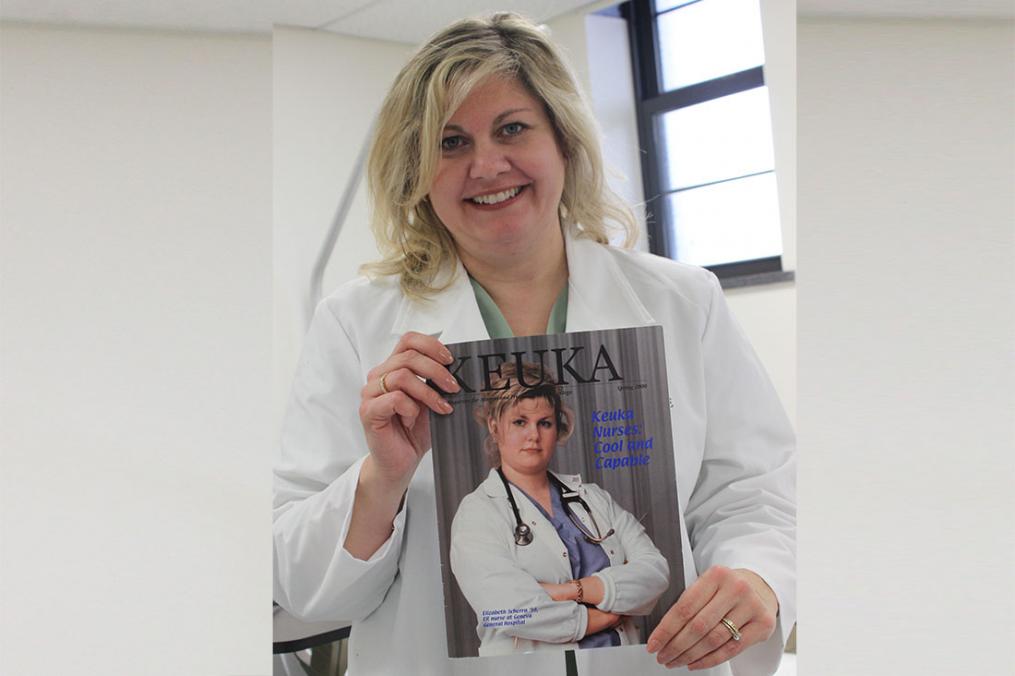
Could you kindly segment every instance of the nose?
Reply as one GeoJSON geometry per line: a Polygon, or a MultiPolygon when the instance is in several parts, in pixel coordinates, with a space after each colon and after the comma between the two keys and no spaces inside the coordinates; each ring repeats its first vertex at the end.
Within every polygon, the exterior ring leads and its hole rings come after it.
{"type": "Polygon", "coordinates": [[[504,152],[503,148],[492,142],[476,142],[469,174],[471,179],[481,180],[495,178],[501,174],[510,171],[511,165],[504,152]]]}

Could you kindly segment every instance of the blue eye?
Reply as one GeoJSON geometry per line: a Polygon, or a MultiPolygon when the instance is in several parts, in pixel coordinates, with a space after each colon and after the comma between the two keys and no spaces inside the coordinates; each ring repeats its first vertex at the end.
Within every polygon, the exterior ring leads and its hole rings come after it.
{"type": "Polygon", "coordinates": [[[518,122],[513,122],[505,125],[500,129],[505,136],[516,136],[518,135],[528,128],[525,124],[518,122]]]}
{"type": "Polygon", "coordinates": [[[441,149],[444,151],[453,151],[462,147],[465,142],[462,136],[453,136],[442,139],[441,144],[441,149]]]}

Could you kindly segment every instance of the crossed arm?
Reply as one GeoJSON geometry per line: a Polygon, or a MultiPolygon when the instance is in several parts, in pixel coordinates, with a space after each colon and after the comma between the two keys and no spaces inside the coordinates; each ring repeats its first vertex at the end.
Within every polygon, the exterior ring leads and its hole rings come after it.
{"type": "Polygon", "coordinates": [[[491,527],[501,518],[478,498],[467,496],[456,514],[452,527],[450,560],[453,573],[467,600],[476,613],[483,629],[483,612],[521,608],[537,609],[524,623],[490,628],[485,630],[525,639],[553,643],[569,643],[578,641],[586,635],[611,627],[621,620],[620,614],[586,606],[562,595],[557,599],[529,572],[520,567],[512,555],[509,541],[498,528],[491,527]]]}

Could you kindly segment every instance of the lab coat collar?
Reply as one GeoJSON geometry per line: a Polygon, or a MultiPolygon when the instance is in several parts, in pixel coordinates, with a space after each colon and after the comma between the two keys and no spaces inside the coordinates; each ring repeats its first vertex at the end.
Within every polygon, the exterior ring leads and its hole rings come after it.
{"type": "Polygon", "coordinates": [[[657,323],[639,299],[608,248],[590,239],[573,237],[565,231],[565,241],[569,273],[569,290],[566,328],[568,332],[612,329],[651,325],[657,323]]]}
{"type": "MultiPolygon", "coordinates": [[[[568,312],[566,321],[567,331],[571,332],[651,325],[656,323],[639,299],[606,246],[589,239],[576,237],[565,227],[565,246],[569,276],[568,312]]],[[[392,329],[396,336],[411,330],[438,337],[446,344],[485,339],[489,337],[464,266],[459,260],[454,269],[448,268],[443,274],[452,276],[452,284],[442,292],[426,300],[403,299],[392,329]]]]}
{"type": "Polygon", "coordinates": [[[490,339],[464,266],[458,259],[454,268],[447,267],[438,278],[438,282],[445,281],[451,276],[451,285],[434,296],[419,300],[403,297],[391,332],[399,336],[409,331],[413,331],[438,337],[445,343],[450,343],[490,339]]]}

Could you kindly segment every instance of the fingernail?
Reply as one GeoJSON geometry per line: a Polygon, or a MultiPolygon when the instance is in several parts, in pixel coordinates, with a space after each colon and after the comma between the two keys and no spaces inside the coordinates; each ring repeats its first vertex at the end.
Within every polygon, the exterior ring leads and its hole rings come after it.
{"type": "Polygon", "coordinates": [[[441,354],[442,358],[445,363],[451,363],[454,359],[450,351],[443,347],[441,354]]]}
{"type": "Polygon", "coordinates": [[[649,653],[654,653],[658,650],[660,646],[659,641],[654,639],[650,639],[647,644],[647,649],[649,653]]]}
{"type": "Polygon", "coordinates": [[[453,411],[453,407],[446,401],[442,400],[440,404],[440,408],[446,413],[450,413],[453,411]]]}
{"type": "Polygon", "coordinates": [[[452,378],[448,378],[445,382],[445,391],[451,392],[455,392],[461,389],[456,379],[452,378]]]}

